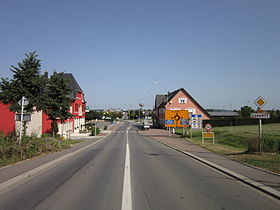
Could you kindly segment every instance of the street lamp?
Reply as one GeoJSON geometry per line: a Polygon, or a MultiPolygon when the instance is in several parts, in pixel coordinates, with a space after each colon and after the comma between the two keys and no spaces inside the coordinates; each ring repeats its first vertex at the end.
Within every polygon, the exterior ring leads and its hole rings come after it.
{"type": "Polygon", "coordinates": [[[158,82],[154,81],[154,84],[159,86],[164,89],[167,93],[167,101],[166,101],[168,105],[169,96],[169,92],[166,87],[161,84],[158,82]]]}

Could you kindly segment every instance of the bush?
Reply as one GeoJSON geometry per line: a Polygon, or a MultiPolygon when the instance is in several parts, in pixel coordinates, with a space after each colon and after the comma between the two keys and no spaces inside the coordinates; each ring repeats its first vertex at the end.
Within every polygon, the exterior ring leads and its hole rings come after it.
{"type": "Polygon", "coordinates": [[[261,152],[270,153],[280,153],[280,142],[278,138],[277,140],[277,137],[270,135],[266,135],[261,139],[261,143],[260,145],[259,138],[255,137],[256,138],[251,138],[247,140],[248,144],[248,152],[251,153],[261,152]]]}
{"type": "Polygon", "coordinates": [[[261,147],[262,152],[276,153],[280,153],[280,142],[278,138],[277,140],[277,137],[271,135],[267,135],[262,138],[261,147]]]}
{"type": "Polygon", "coordinates": [[[248,147],[246,148],[248,148],[247,151],[249,153],[253,153],[260,152],[260,149],[259,138],[255,137],[253,138],[249,138],[247,139],[247,143],[248,147]]]}
{"type": "Polygon", "coordinates": [[[104,130],[108,130],[106,129],[108,128],[106,124],[104,127],[104,130]]]}
{"type": "MultiPolygon", "coordinates": [[[[94,126],[91,130],[91,136],[95,136],[95,129],[94,126]]],[[[96,134],[97,136],[100,132],[100,129],[98,128],[96,128],[96,134]]]]}
{"type": "Polygon", "coordinates": [[[18,142],[18,137],[16,133],[12,133],[5,136],[2,134],[0,134],[0,166],[7,165],[7,164],[15,162],[29,158],[31,158],[44,152],[53,152],[58,151],[65,148],[69,148],[71,144],[67,141],[65,141],[61,142],[61,141],[57,139],[47,138],[38,138],[37,136],[33,135],[29,137],[30,136],[23,136],[22,139],[21,143],[18,142]]]}

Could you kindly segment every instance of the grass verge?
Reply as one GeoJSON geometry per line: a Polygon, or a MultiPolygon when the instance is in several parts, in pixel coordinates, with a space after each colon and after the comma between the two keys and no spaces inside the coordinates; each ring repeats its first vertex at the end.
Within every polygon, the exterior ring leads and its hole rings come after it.
{"type": "Polygon", "coordinates": [[[7,136],[0,135],[0,167],[8,165],[27,159],[40,155],[40,154],[54,152],[69,148],[74,144],[78,143],[81,141],[71,140],[64,140],[62,141],[58,139],[46,138],[38,138],[34,136],[28,137],[27,136],[23,137],[21,144],[18,143],[15,135],[11,135],[7,136]]]}
{"type": "MultiPolygon", "coordinates": [[[[197,131],[193,131],[191,139],[190,137],[190,130],[186,130],[187,132],[187,137],[186,139],[203,147],[209,150],[227,157],[238,161],[244,163],[261,168],[278,173],[280,173],[280,156],[279,151],[268,153],[258,153],[252,154],[248,153],[248,141],[251,139],[256,139],[258,134],[258,126],[254,125],[250,126],[241,126],[219,127],[214,128],[213,131],[215,134],[215,145],[212,144],[212,139],[205,139],[205,143],[206,144],[202,145],[201,136],[201,130],[197,131]]],[[[280,124],[268,124],[263,126],[263,146],[272,145],[269,147],[274,147],[280,145],[280,124]]],[[[175,133],[182,134],[182,129],[177,129],[175,133]]]]}

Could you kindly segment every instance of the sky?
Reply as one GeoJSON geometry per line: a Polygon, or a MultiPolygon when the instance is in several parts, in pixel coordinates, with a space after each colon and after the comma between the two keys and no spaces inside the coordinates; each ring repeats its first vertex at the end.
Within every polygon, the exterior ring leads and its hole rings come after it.
{"type": "Polygon", "coordinates": [[[254,101],[259,96],[265,97],[267,103],[264,109],[280,109],[279,79],[280,75],[280,0],[87,0],[24,0],[0,0],[0,77],[12,78],[11,65],[15,65],[23,59],[26,53],[36,51],[42,64],[41,73],[47,71],[51,74],[54,70],[73,74],[85,94],[87,104],[91,109],[108,108],[134,109],[139,107],[139,103],[144,103],[144,109],[153,109],[155,94],[166,94],[182,87],[200,104],[206,109],[238,109],[246,105],[256,108],[254,101]]]}

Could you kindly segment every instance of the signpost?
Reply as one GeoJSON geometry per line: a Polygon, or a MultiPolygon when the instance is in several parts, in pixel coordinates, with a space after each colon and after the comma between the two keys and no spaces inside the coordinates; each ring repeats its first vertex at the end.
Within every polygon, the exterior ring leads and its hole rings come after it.
{"type": "Polygon", "coordinates": [[[261,109],[267,102],[263,97],[259,96],[255,101],[254,103],[257,105],[258,109],[257,108],[257,113],[252,113],[251,116],[253,118],[259,119],[259,141],[260,151],[261,149],[261,145],[262,129],[262,119],[268,119],[270,118],[270,114],[265,112],[261,109]]]}
{"type": "Polygon", "coordinates": [[[165,113],[165,127],[173,127],[177,128],[180,127],[189,127],[189,120],[188,111],[186,110],[166,110],[165,113]]]}
{"type": "Polygon", "coordinates": [[[212,128],[212,125],[210,124],[206,124],[205,126],[206,132],[202,132],[202,144],[204,144],[204,139],[207,138],[212,138],[213,140],[213,144],[215,144],[215,139],[214,132],[211,132],[212,128]]]}
{"type": "Polygon", "coordinates": [[[202,129],[203,127],[202,115],[200,114],[193,114],[195,115],[191,115],[191,139],[192,137],[192,129],[202,129]]]}
{"type": "Polygon", "coordinates": [[[29,103],[25,96],[24,95],[20,101],[18,101],[19,105],[21,105],[20,121],[20,132],[19,141],[21,144],[22,134],[23,121],[23,117],[24,107],[29,103]]]}
{"type": "MultiPolygon", "coordinates": [[[[165,113],[165,127],[171,127],[176,128],[181,127],[186,128],[184,127],[189,127],[189,118],[188,111],[186,110],[166,110],[165,113]]],[[[170,128],[169,130],[169,138],[170,136],[170,128]]]]}

